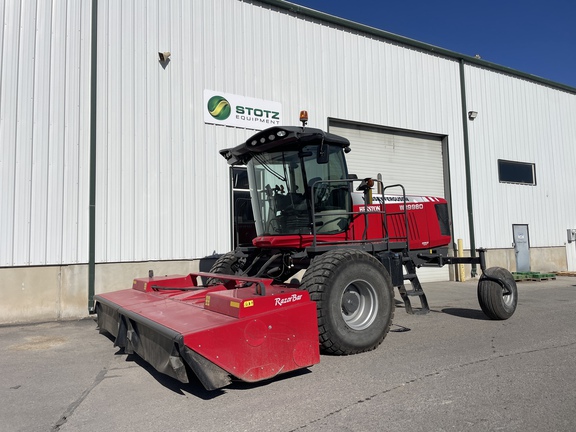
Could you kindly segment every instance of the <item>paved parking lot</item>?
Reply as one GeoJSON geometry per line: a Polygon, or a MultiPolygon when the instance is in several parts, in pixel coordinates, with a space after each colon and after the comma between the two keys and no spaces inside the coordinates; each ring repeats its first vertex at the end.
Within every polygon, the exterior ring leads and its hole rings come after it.
{"type": "Polygon", "coordinates": [[[321,363],[311,368],[256,385],[237,383],[221,391],[207,393],[197,384],[185,385],[159,374],[135,356],[127,356],[116,349],[110,339],[99,334],[93,319],[0,327],[0,431],[167,431],[326,431],[495,431],[573,431],[576,418],[576,278],[560,277],[554,281],[519,283],[519,304],[516,314],[508,321],[490,321],[485,319],[477,303],[474,281],[424,284],[432,312],[425,316],[408,316],[402,307],[397,308],[392,331],[377,351],[346,357],[322,356],[321,363]]]}

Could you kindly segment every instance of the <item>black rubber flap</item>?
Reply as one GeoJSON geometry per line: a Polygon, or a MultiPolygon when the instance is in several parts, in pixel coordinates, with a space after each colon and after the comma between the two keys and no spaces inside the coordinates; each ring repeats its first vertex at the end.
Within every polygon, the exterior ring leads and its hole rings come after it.
{"type": "Polygon", "coordinates": [[[204,357],[194,351],[183,345],[181,347],[181,352],[183,357],[207,390],[215,390],[226,386],[231,383],[231,376],[224,370],[204,357]]]}
{"type": "Polygon", "coordinates": [[[214,390],[228,385],[231,381],[230,375],[226,371],[199,354],[184,345],[182,335],[175,331],[130,311],[124,309],[103,299],[97,304],[98,324],[101,332],[106,331],[116,337],[114,345],[123,348],[127,354],[135,353],[151,365],[158,371],[185,383],[189,382],[185,361],[207,390],[214,390]]]}

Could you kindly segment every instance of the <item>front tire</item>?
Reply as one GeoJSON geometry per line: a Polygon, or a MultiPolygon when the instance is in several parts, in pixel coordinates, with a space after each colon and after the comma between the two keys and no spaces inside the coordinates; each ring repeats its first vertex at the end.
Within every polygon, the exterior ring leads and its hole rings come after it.
{"type": "MultiPolygon", "coordinates": [[[[219,257],[210,269],[210,273],[229,275],[241,274],[242,271],[245,264],[245,259],[237,257],[234,251],[231,251],[219,257]]],[[[226,282],[216,278],[209,278],[207,281],[207,285],[214,285],[226,282]]]]}
{"type": "Polygon", "coordinates": [[[389,331],[394,312],[394,292],[390,277],[384,266],[375,258],[369,254],[358,250],[343,249],[330,251],[314,258],[303,277],[301,286],[309,292],[312,300],[316,301],[320,343],[325,352],[340,355],[348,355],[372,350],[381,344],[389,331]]]}
{"type": "Polygon", "coordinates": [[[482,310],[488,318],[495,320],[505,320],[511,317],[516,310],[518,299],[517,285],[512,275],[508,270],[498,267],[493,267],[484,271],[478,283],[477,292],[478,300],[482,310]]]}

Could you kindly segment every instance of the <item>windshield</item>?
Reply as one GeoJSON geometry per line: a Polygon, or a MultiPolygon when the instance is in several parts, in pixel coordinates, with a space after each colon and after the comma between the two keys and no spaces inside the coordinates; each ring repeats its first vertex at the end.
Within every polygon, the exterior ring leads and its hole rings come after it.
{"type": "MultiPolygon", "coordinates": [[[[316,212],[329,210],[326,204],[337,189],[341,191],[348,188],[348,182],[336,182],[347,178],[346,168],[342,148],[335,146],[329,146],[329,159],[327,163],[318,163],[317,158],[318,145],[314,145],[295,150],[256,154],[248,163],[248,172],[252,203],[256,225],[257,235],[312,234],[312,202],[316,212]]],[[[338,207],[342,213],[349,207],[346,198],[338,203],[329,207],[338,207]]],[[[334,232],[340,232],[346,227],[336,227],[334,232]]]]}

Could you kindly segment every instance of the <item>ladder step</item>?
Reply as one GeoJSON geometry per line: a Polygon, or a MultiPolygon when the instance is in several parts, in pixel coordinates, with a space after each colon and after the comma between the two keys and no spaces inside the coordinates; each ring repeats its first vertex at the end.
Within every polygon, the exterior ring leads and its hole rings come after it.
{"type": "Polygon", "coordinates": [[[416,266],[406,251],[404,252],[402,258],[403,265],[407,273],[403,275],[403,279],[409,281],[412,288],[411,290],[407,290],[405,285],[398,286],[398,289],[404,303],[405,309],[408,314],[421,315],[429,313],[430,311],[426,296],[420,284],[416,271],[416,266]],[[420,308],[413,308],[411,304],[410,297],[418,297],[420,304],[420,308]]]}
{"type": "Polygon", "coordinates": [[[418,315],[427,314],[430,310],[425,293],[422,289],[418,289],[406,290],[406,287],[403,285],[398,287],[399,292],[404,302],[405,309],[408,314],[418,315]],[[411,304],[410,297],[419,297],[421,307],[414,309],[411,304]]]}
{"type": "Polygon", "coordinates": [[[406,295],[411,296],[425,296],[425,295],[424,291],[420,290],[406,290],[406,295]]]}

